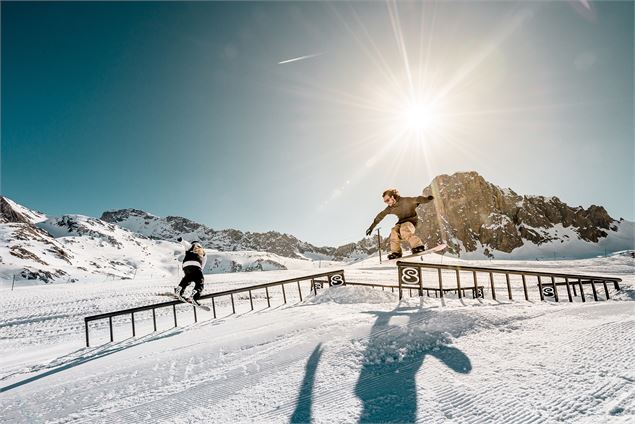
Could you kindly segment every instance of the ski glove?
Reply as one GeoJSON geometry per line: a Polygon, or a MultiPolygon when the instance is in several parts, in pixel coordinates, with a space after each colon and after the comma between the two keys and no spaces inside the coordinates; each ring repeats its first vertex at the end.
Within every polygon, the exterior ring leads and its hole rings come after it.
{"type": "Polygon", "coordinates": [[[182,237],[178,237],[177,240],[179,242],[181,242],[183,240],[182,237]]]}
{"type": "Polygon", "coordinates": [[[434,197],[432,195],[428,195],[430,196],[427,196],[428,201],[429,200],[433,200],[434,197]]]}
{"type": "Polygon", "coordinates": [[[366,231],[366,236],[370,236],[372,232],[372,228],[368,228],[366,231]]]}

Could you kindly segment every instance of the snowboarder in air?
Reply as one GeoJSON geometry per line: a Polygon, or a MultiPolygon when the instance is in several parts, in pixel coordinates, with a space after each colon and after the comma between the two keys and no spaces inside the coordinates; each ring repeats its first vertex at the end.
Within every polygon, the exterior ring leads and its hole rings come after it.
{"type": "Polygon", "coordinates": [[[182,267],[185,274],[178,286],[174,288],[174,292],[177,297],[182,298],[185,289],[191,282],[195,283],[191,298],[191,302],[197,306],[201,306],[198,300],[204,288],[204,282],[203,269],[207,260],[205,251],[201,244],[197,241],[190,243],[179,237],[177,240],[183,244],[186,249],[182,267]]]}
{"type": "Polygon", "coordinates": [[[416,211],[418,205],[430,202],[434,196],[401,197],[397,189],[388,189],[382,194],[383,200],[388,206],[377,215],[370,227],[366,230],[366,235],[370,236],[375,227],[387,214],[395,214],[399,219],[396,225],[391,229],[390,238],[390,252],[387,259],[395,259],[402,257],[401,242],[403,240],[408,242],[411,248],[412,255],[414,254],[425,251],[425,247],[419,237],[415,235],[415,228],[418,218],[416,211]]]}

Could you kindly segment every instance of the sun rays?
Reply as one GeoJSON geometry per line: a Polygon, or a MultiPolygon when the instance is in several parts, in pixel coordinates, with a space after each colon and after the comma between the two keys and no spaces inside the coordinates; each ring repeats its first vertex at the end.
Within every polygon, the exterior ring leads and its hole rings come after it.
{"type": "Polygon", "coordinates": [[[481,100],[484,86],[495,77],[480,69],[509,37],[534,14],[521,6],[510,7],[508,15],[498,26],[488,31],[488,36],[469,41],[477,48],[464,50],[465,55],[450,56],[455,60],[444,60],[445,55],[434,54],[435,51],[452,52],[452,46],[461,46],[466,43],[460,34],[436,34],[434,28],[458,24],[437,19],[437,4],[433,2],[402,4],[390,0],[385,3],[385,12],[380,17],[361,14],[354,3],[324,4],[354,41],[356,46],[372,66],[359,76],[359,85],[344,88],[296,75],[293,85],[287,86],[286,91],[303,98],[332,105],[336,109],[325,114],[338,124],[360,129],[356,137],[344,139],[337,149],[340,153],[365,152],[366,157],[359,158],[365,166],[351,168],[342,174],[342,183],[327,200],[320,203],[322,208],[380,167],[387,181],[396,181],[405,173],[422,180],[432,177],[435,170],[434,161],[448,152],[466,156],[474,160],[475,165],[487,162],[487,154],[472,142],[476,133],[497,119],[503,120],[507,111],[502,108],[498,114],[495,105],[481,100]],[[383,19],[383,24],[378,26],[379,19],[383,19]]]}

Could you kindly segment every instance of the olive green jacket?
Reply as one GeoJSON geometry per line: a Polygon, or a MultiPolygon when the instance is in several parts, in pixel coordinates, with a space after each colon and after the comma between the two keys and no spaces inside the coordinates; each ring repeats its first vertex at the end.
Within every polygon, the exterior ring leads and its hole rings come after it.
{"type": "Polygon", "coordinates": [[[393,206],[388,206],[376,216],[369,229],[372,231],[376,225],[388,215],[391,214],[396,215],[399,219],[397,224],[401,224],[406,222],[410,222],[416,226],[418,219],[416,209],[419,204],[424,204],[429,202],[432,200],[432,196],[419,196],[415,197],[399,197],[393,206]]]}

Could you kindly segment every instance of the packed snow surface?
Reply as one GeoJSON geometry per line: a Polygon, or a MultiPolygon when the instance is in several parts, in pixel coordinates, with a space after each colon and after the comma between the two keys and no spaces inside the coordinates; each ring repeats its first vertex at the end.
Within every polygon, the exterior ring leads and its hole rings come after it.
{"type": "MultiPolygon", "coordinates": [[[[227,301],[217,300],[218,320],[200,310],[195,324],[191,306],[178,305],[179,327],[173,328],[172,308],[157,311],[157,332],[152,332],[151,314],[136,313],[137,337],[131,337],[129,316],[114,319],[114,342],[109,343],[107,321],[91,324],[91,347],[85,347],[83,316],[163,301],[174,282],[166,280],[95,281],[2,289],[0,327],[0,421],[15,423],[53,422],[165,423],[308,422],[462,422],[550,422],[633,422],[635,418],[635,322],[634,259],[626,254],[581,261],[455,261],[466,264],[614,276],[623,278],[621,293],[611,289],[611,301],[593,302],[587,293],[587,302],[540,302],[533,284],[529,301],[500,297],[498,301],[463,298],[408,297],[401,301],[393,291],[354,286],[324,288],[310,295],[308,281],[301,285],[302,301],[294,283],[286,286],[287,304],[283,304],[281,291],[270,290],[270,308],[263,293],[253,292],[254,311],[245,295],[236,296],[236,315],[227,301]]],[[[280,270],[267,272],[206,275],[206,291],[210,292],[296,277],[323,270],[280,270]]],[[[382,284],[396,284],[396,267],[373,258],[344,268],[347,281],[382,284]]],[[[430,256],[429,261],[445,260],[430,256]]]]}

